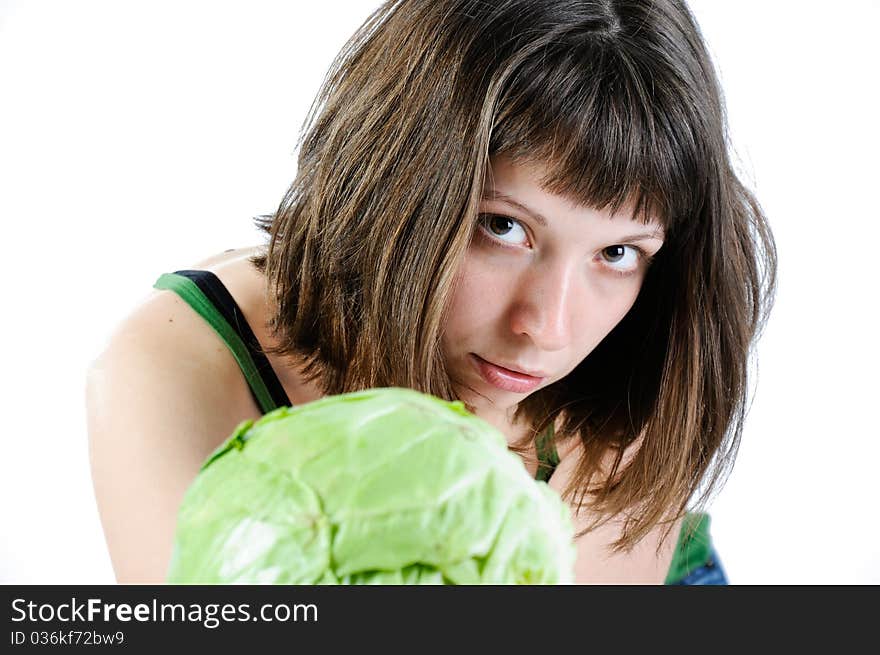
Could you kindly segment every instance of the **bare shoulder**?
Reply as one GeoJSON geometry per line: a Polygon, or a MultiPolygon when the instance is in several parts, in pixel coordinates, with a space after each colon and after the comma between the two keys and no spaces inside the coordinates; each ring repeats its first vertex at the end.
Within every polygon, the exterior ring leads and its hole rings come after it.
{"type": "MultiPolygon", "coordinates": [[[[86,400],[90,462],[98,508],[114,568],[120,582],[162,582],[170,557],[178,505],[205,458],[227,437],[242,420],[259,416],[241,372],[225,344],[202,317],[172,291],[156,291],[135,308],[115,329],[103,351],[92,362],[86,378],[86,400]]],[[[222,267],[230,260],[221,257],[194,265],[213,267],[226,277],[236,277],[222,267]]]]}
{"type": "MultiPolygon", "coordinates": [[[[264,278],[248,260],[263,250],[260,246],[253,246],[227,250],[212,255],[191,265],[180,268],[210,271],[218,277],[245,313],[255,314],[260,313],[261,317],[251,316],[255,319],[259,318],[259,322],[263,322],[265,294],[264,278]]],[[[148,304],[159,297],[165,296],[176,297],[175,293],[164,290],[154,290],[144,304],[148,304]]]]}
{"type": "MultiPolygon", "coordinates": [[[[106,346],[93,363],[92,369],[99,369],[114,358],[135,356],[139,353],[157,362],[164,361],[170,368],[168,375],[188,376],[196,387],[210,387],[218,392],[228,391],[222,406],[213,409],[219,411],[229,408],[233,413],[241,409],[242,403],[229,403],[235,398],[247,398],[249,393],[238,366],[228,348],[203,317],[173,291],[153,289],[139,305],[117,325],[106,346]]],[[[257,248],[240,248],[219,253],[185,268],[207,270],[215,273],[242,309],[250,323],[263,323],[263,312],[258,295],[260,275],[246,260],[256,252],[257,248]]]]}
{"type": "MultiPolygon", "coordinates": [[[[657,526],[629,552],[619,553],[611,550],[609,546],[621,536],[621,523],[613,518],[601,526],[579,537],[576,542],[577,552],[575,574],[575,581],[579,584],[663,584],[673,557],[681,521],[676,522],[666,537],[667,526],[657,526]]],[[[583,446],[578,440],[569,440],[559,447],[560,462],[548,482],[549,486],[562,495],[572,479],[583,452],[583,446]]],[[[576,512],[573,503],[569,501],[570,513],[576,534],[586,528],[597,516],[586,507],[582,507],[576,512]]],[[[634,452],[629,449],[623,459],[628,460],[634,452]]]]}
{"type": "Polygon", "coordinates": [[[264,246],[249,246],[225,250],[219,253],[214,254],[193,265],[192,268],[216,271],[231,270],[235,272],[247,269],[251,267],[246,263],[247,259],[256,255],[266,250],[264,246]]]}

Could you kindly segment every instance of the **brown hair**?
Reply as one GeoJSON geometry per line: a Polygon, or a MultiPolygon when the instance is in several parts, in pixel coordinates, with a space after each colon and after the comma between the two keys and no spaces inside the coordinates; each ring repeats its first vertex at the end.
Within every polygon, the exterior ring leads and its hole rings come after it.
{"type": "Polygon", "coordinates": [[[257,221],[270,236],[267,253],[251,261],[266,275],[275,310],[271,325],[279,345],[272,352],[304,358],[304,373],[328,394],[381,386],[405,386],[452,400],[455,396],[438,346],[454,276],[469,245],[490,158],[499,154],[546,169],[545,188],[593,207],[617,209],[634,196],[638,215],[660,217],[667,235],[631,311],[570,375],[522,401],[516,412],[539,432],[558,421],[557,439],[576,434],[586,448],[575,477],[563,495],[584,502],[601,517],[589,530],[613,516],[624,518],[618,549],[629,549],[653,527],[681,514],[693,500],[702,505],[726,478],[739,444],[745,412],[748,358],[771,303],[775,284],[775,245],[760,207],[732,170],[727,145],[726,121],[720,88],[696,23],[683,1],[518,0],[496,3],[473,0],[401,0],[386,3],[369,18],[339,54],[310,113],[300,145],[297,176],[275,214],[257,221]],[[624,448],[640,440],[631,461],[623,461],[624,448]],[[600,465],[609,452],[616,457],[610,471],[600,465]]]}

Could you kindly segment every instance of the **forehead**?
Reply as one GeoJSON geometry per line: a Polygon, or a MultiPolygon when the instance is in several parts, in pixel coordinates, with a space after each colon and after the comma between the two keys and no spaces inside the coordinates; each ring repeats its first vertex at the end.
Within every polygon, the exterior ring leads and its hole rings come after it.
{"type": "Polygon", "coordinates": [[[614,208],[596,206],[585,202],[571,195],[562,195],[547,189],[543,182],[548,176],[549,168],[540,162],[530,161],[518,161],[506,156],[493,156],[487,170],[483,187],[483,199],[488,200],[498,200],[540,214],[538,218],[544,223],[543,214],[552,214],[555,210],[567,213],[586,209],[603,211],[609,218],[635,222],[654,228],[661,235],[664,230],[663,221],[649,208],[636,214],[637,200],[634,193],[618,207],[614,208]]]}

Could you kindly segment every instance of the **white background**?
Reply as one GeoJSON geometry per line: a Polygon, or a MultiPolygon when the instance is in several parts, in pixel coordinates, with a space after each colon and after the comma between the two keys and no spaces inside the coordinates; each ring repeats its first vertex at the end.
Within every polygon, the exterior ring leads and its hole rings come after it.
{"type": "MultiPolygon", "coordinates": [[[[218,251],[262,242],[249,217],[274,210],[295,171],[294,151],[299,128],[332,57],[377,2],[144,2],[0,1],[0,194],[3,375],[2,382],[3,447],[0,466],[0,583],[114,583],[92,492],[83,401],[85,369],[119,321],[145,296],[160,273],[187,267],[218,251]]],[[[711,508],[715,539],[732,583],[880,583],[878,372],[877,322],[878,182],[878,2],[847,0],[829,11],[825,2],[692,1],[726,91],[732,136],[743,174],[767,211],[778,242],[780,271],[777,304],[760,346],[757,384],[736,469],[711,508]]]]}

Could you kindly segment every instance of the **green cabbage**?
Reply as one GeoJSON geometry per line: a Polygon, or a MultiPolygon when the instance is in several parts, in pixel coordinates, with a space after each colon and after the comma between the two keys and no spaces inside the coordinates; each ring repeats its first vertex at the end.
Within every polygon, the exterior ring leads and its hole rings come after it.
{"type": "Polygon", "coordinates": [[[573,530],[567,506],[547,484],[531,478],[500,432],[465,409],[462,402],[448,402],[407,389],[386,388],[332,396],[294,408],[280,407],[256,421],[245,421],[205,462],[179,508],[172,559],[167,579],[168,583],[335,584],[571,584],[574,562],[573,530]]]}

